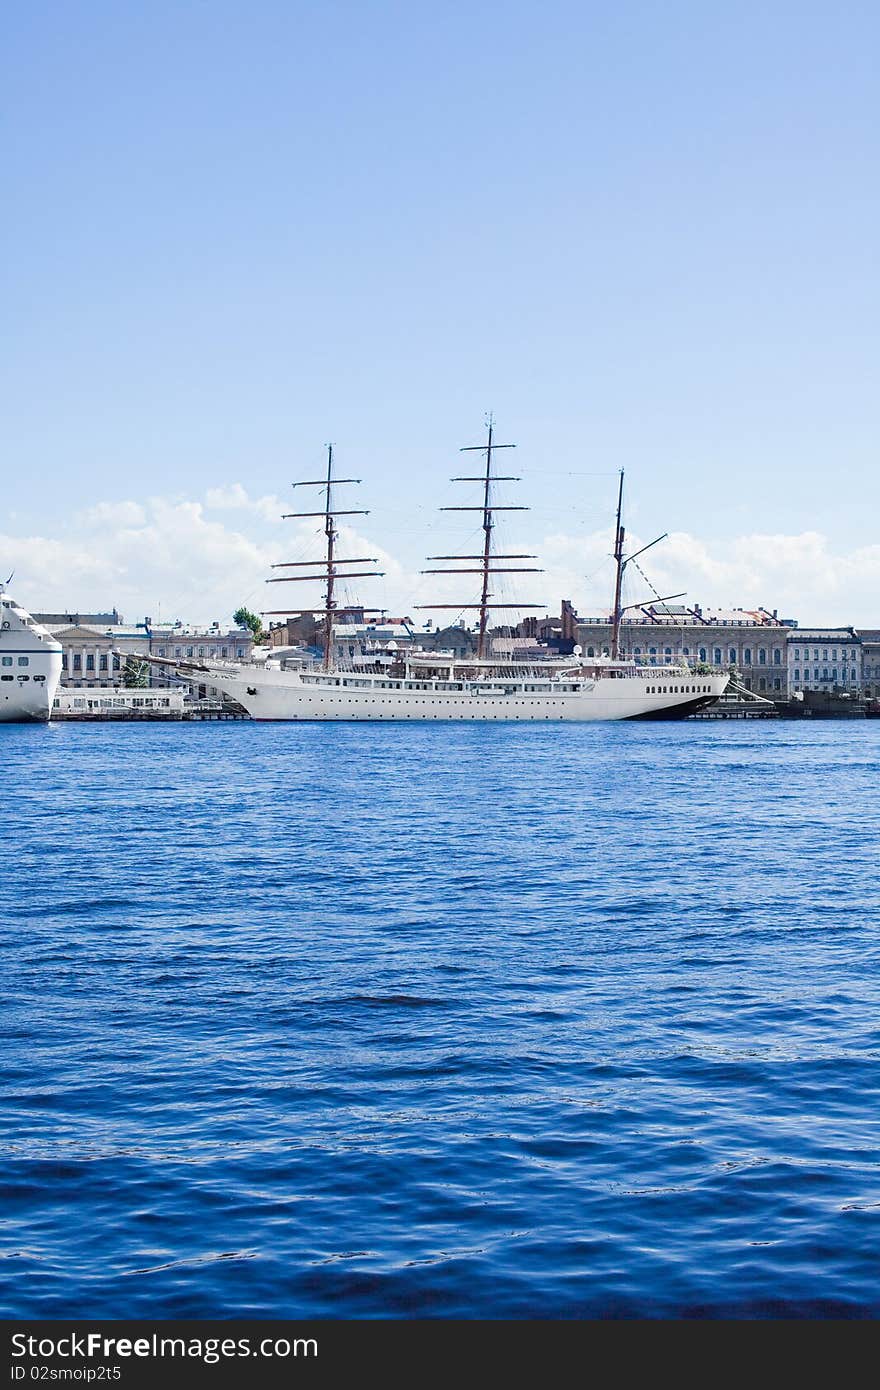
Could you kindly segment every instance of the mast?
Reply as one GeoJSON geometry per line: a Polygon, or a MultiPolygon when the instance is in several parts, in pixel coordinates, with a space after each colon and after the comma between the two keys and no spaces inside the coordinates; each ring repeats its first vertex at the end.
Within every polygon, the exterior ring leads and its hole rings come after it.
{"type": "Polygon", "coordinates": [[[491,467],[493,440],[493,420],[490,415],[488,426],[488,435],[486,451],[486,463],[483,504],[483,519],[482,523],[484,534],[482,588],[479,614],[478,659],[483,659],[485,655],[486,637],[488,610],[490,563],[493,517],[490,505],[491,467]]]}
{"type": "Polygon", "coordinates": [[[334,516],[331,509],[332,473],[332,453],[333,447],[331,442],[328,447],[327,477],[325,499],[325,533],[327,542],[326,557],[326,598],[323,665],[326,672],[330,668],[332,653],[332,627],[331,618],[334,605],[334,588],[335,572],[333,563],[335,542],[337,535],[334,516]]]}
{"type": "Polygon", "coordinates": [[[620,632],[622,616],[621,602],[623,574],[625,566],[623,555],[625,533],[622,524],[622,508],[624,477],[624,470],[620,469],[620,475],[616,519],[614,557],[616,568],[612,623],[611,660],[619,659],[620,632]]]}
{"type": "MultiPolygon", "coordinates": [[[[612,622],[612,630],[610,654],[613,661],[619,659],[620,651],[620,632],[623,613],[632,609],[643,607],[638,603],[622,605],[622,586],[624,573],[627,565],[667,537],[668,533],[664,533],[629,556],[624,556],[625,530],[622,524],[622,510],[624,479],[624,470],[621,468],[619,485],[616,518],[615,540],[613,557],[615,561],[616,570],[612,622]]],[[[659,602],[667,602],[684,596],[684,592],[666,596],[656,596],[659,602]]],[[[636,569],[642,572],[637,564],[636,569]]]]}
{"type": "Polygon", "coordinates": [[[479,604],[429,604],[417,605],[422,609],[453,609],[476,608],[479,613],[477,659],[482,660],[487,657],[488,635],[488,614],[491,609],[538,609],[546,606],[537,604],[513,604],[491,603],[490,575],[498,573],[502,574],[543,572],[537,568],[503,568],[492,564],[492,559],[506,561],[536,558],[532,555],[492,555],[492,538],[495,511],[520,511],[529,509],[521,506],[496,506],[492,500],[492,483],[520,481],[518,477],[492,474],[493,450],[515,448],[513,444],[499,444],[494,441],[494,421],[491,414],[487,421],[487,441],[485,445],[465,446],[459,452],[480,452],[485,454],[485,471],[480,474],[454,477],[452,482],[476,482],[482,485],[483,500],[481,506],[455,507],[443,507],[442,511],[474,511],[482,513],[483,547],[479,555],[459,555],[429,556],[430,561],[477,561],[479,568],[424,570],[422,574],[479,574],[481,578],[481,591],[479,604]]]}
{"type": "MultiPolygon", "coordinates": [[[[355,557],[344,559],[336,555],[336,545],[339,535],[335,521],[336,516],[368,515],[368,509],[338,509],[333,506],[332,490],[334,486],[360,483],[361,479],[342,479],[333,477],[333,445],[328,443],[326,478],[294,482],[291,487],[317,487],[325,492],[324,507],[321,511],[283,514],[283,519],[323,518],[326,544],[324,561],[294,561],[275,564],[272,568],[296,568],[323,569],[322,573],[271,578],[267,583],[322,581],[325,585],[325,598],[323,608],[296,608],[266,612],[263,616],[278,616],[307,613],[323,615],[323,669],[328,672],[332,667],[332,642],[333,616],[337,609],[335,591],[337,578],[344,580],[356,577],[377,577],[383,573],[373,570],[362,571],[338,570],[339,565],[376,564],[376,557],[355,557]]],[[[363,610],[372,614],[383,610],[363,610]]]]}

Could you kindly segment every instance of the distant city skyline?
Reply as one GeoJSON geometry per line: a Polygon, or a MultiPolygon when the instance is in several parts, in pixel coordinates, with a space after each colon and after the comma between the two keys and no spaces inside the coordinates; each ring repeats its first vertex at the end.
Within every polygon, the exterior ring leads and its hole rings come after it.
{"type": "Polygon", "coordinates": [[[159,0],[142,11],[87,0],[19,9],[6,17],[2,63],[4,206],[0,579],[16,569],[15,591],[36,608],[118,606],[125,614],[225,621],[239,602],[266,609],[265,568],[297,539],[273,510],[333,438],[371,513],[360,532],[389,573],[361,599],[411,608],[425,589],[418,572],[436,537],[460,446],[480,441],[486,410],[495,412],[500,436],[517,444],[518,500],[534,509],[509,532],[541,556],[540,597],[552,610],[566,596],[585,614],[607,609],[615,473],[625,467],[632,537],[671,533],[646,570],[656,587],[706,605],[766,605],[811,624],[880,626],[878,271],[880,10],[851,0],[833,10],[796,4],[594,3],[310,6],[273,0],[184,8],[159,0]]]}

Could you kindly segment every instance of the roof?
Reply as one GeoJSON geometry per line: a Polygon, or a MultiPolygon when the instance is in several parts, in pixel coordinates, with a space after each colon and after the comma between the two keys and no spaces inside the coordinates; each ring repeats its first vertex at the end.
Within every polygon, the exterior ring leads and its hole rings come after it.
{"type": "Polygon", "coordinates": [[[112,611],[101,613],[79,613],[75,612],[59,613],[33,613],[33,617],[47,627],[56,626],[97,626],[102,628],[122,624],[122,617],[114,608],[112,611]]]}

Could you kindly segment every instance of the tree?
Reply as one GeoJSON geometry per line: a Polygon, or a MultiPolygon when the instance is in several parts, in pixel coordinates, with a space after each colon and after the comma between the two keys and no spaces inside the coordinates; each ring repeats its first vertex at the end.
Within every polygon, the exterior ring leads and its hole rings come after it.
{"type": "Polygon", "coordinates": [[[125,688],[143,689],[149,687],[150,673],[150,668],[148,663],[139,659],[135,656],[128,656],[125,661],[122,672],[122,683],[125,688]]]}
{"type": "Polygon", "coordinates": [[[253,634],[255,641],[259,641],[263,634],[262,622],[260,616],[252,612],[243,605],[237,609],[233,615],[233,621],[240,626],[249,628],[253,634]]]}

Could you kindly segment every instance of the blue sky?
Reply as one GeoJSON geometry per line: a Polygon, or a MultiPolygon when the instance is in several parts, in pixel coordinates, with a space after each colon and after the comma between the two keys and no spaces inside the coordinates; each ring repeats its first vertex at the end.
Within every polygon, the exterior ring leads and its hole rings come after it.
{"type": "MultiPolygon", "coordinates": [[[[328,438],[363,484],[371,539],[413,571],[431,542],[460,446],[477,440],[488,408],[519,447],[515,461],[538,540],[564,535],[582,610],[593,598],[575,543],[610,524],[616,469],[626,468],[630,520],[636,534],[682,533],[680,584],[695,601],[789,603],[802,591],[801,620],[880,623],[878,416],[879,9],[871,4],[542,3],[241,3],[121,5],[83,2],[20,5],[6,14],[2,84],[3,243],[1,563],[17,563],[22,596],[38,605],[67,603],[194,604],[201,553],[192,543],[192,570],[125,570],[119,503],[164,512],[240,483],[251,500],[284,494],[289,478],[310,476],[328,438]],[[715,593],[710,569],[687,568],[695,544],[722,568],[715,593]],[[803,568],[786,590],[778,555],[803,568]]],[[[209,521],[254,550],[254,570],[281,540],[265,510],[225,506],[209,521]]],[[[222,536],[212,533],[212,574],[221,575],[222,536]]],[[[199,600],[208,610],[228,602],[223,587],[199,600]]]]}

